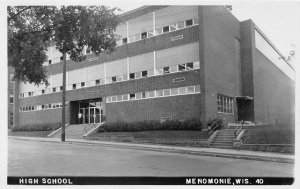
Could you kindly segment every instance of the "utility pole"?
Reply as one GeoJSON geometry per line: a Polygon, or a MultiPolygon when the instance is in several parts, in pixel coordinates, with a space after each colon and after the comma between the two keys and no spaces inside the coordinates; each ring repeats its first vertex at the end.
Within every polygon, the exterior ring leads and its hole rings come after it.
{"type": "Polygon", "coordinates": [[[62,94],[62,126],[61,141],[64,142],[65,140],[65,113],[66,107],[65,109],[66,105],[66,53],[63,53],[63,85],[62,89],[63,87],[62,94]]]}

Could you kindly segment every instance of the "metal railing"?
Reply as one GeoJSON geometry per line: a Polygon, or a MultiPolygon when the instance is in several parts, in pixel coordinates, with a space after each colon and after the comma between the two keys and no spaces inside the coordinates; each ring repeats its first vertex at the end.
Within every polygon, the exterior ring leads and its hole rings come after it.
{"type": "Polygon", "coordinates": [[[212,123],[212,125],[209,127],[214,129],[210,129],[210,131],[209,131],[209,136],[211,136],[218,126],[218,125],[214,126],[219,120],[216,120],[212,123]],[[214,126],[214,127],[213,126],[214,126]]]}
{"type": "Polygon", "coordinates": [[[242,130],[243,128],[244,120],[243,120],[239,123],[243,125],[241,126],[237,126],[237,127],[234,131],[234,135],[237,137],[242,130]]]}

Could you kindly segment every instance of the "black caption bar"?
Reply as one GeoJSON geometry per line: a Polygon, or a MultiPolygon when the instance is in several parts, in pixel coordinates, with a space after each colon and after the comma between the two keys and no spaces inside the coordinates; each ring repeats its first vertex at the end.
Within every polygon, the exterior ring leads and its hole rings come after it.
{"type": "Polygon", "coordinates": [[[294,183],[294,178],[290,177],[285,178],[281,177],[7,177],[7,184],[12,185],[290,185],[294,183]]]}

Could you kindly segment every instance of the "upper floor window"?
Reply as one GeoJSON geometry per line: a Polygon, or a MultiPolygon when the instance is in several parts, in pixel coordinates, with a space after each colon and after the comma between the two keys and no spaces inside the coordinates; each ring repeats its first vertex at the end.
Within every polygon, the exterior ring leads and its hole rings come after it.
{"type": "Polygon", "coordinates": [[[14,83],[13,76],[14,78],[14,74],[9,74],[10,83],[14,83]]]}
{"type": "Polygon", "coordinates": [[[14,98],[13,94],[10,94],[10,104],[13,104],[14,102],[14,98]]]}
{"type": "Polygon", "coordinates": [[[190,20],[186,20],[185,23],[186,23],[186,27],[192,26],[193,24],[193,20],[191,18],[190,20]]]}

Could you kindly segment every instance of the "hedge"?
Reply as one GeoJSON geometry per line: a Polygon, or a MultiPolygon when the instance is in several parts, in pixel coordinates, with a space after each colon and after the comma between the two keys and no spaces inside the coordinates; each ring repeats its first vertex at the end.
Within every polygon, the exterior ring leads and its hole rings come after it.
{"type": "Polygon", "coordinates": [[[24,125],[17,127],[12,127],[12,131],[52,131],[57,129],[61,127],[61,123],[44,123],[40,124],[32,124],[24,125]]]}
{"type": "Polygon", "coordinates": [[[162,122],[155,120],[146,121],[130,122],[130,123],[118,121],[119,122],[114,122],[108,123],[100,127],[101,128],[97,131],[100,132],[131,132],[146,131],[167,130],[196,130],[201,131],[201,124],[200,120],[196,119],[192,119],[188,120],[167,120],[163,122],[162,122]]]}

